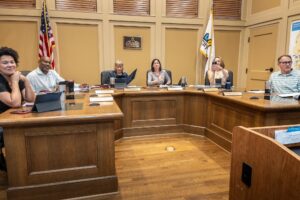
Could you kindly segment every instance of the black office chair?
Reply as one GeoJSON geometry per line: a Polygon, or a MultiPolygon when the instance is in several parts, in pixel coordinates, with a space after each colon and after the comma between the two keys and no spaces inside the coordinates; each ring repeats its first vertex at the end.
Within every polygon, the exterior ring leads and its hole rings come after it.
{"type": "Polygon", "coordinates": [[[102,71],[100,75],[101,78],[100,83],[101,81],[101,85],[108,84],[110,84],[110,74],[114,71],[112,70],[104,70],[106,71],[102,71]]]}
{"type": "MultiPolygon", "coordinates": [[[[231,86],[233,86],[233,72],[230,70],[228,70],[228,77],[226,81],[227,82],[231,82],[231,86]]],[[[210,85],[210,82],[209,81],[207,72],[206,71],[205,80],[205,85],[210,85]]]]}
{"type": "Polygon", "coordinates": [[[24,70],[20,71],[23,76],[27,76],[31,71],[27,70],[24,70]]]}
{"type": "Polygon", "coordinates": [[[227,79],[227,82],[231,82],[231,86],[233,86],[233,72],[230,70],[228,70],[228,75],[229,75],[227,79]]]}
{"type": "MultiPolygon", "coordinates": [[[[170,86],[172,83],[172,72],[170,70],[164,69],[168,74],[170,78],[170,86]]],[[[146,84],[148,87],[148,73],[152,70],[148,70],[146,73],[146,84]]],[[[166,84],[166,81],[163,83],[166,84]]]]}

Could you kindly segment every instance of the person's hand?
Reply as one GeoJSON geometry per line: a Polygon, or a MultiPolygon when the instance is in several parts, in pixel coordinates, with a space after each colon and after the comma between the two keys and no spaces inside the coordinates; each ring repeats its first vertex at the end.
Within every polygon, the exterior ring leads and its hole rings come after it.
{"type": "Polygon", "coordinates": [[[27,79],[24,75],[20,74],[20,80],[21,80],[25,82],[27,79]]]}
{"type": "Polygon", "coordinates": [[[159,82],[159,80],[154,80],[153,79],[152,84],[158,84],[159,82]]]}
{"type": "Polygon", "coordinates": [[[15,71],[10,77],[11,81],[14,82],[14,81],[19,82],[21,74],[19,71],[15,71]]]}
{"type": "Polygon", "coordinates": [[[217,65],[217,70],[219,71],[224,69],[219,65],[217,65]]]}
{"type": "Polygon", "coordinates": [[[215,71],[221,71],[223,69],[220,65],[216,64],[215,64],[212,66],[212,70],[215,71]]]}
{"type": "Polygon", "coordinates": [[[164,82],[164,76],[159,76],[159,81],[157,82],[162,83],[164,82]]]}

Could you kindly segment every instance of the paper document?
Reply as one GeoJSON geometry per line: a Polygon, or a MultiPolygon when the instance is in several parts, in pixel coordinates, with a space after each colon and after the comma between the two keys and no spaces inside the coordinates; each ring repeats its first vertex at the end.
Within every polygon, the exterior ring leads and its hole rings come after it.
{"type": "Polygon", "coordinates": [[[288,130],[276,130],[275,133],[275,140],[283,144],[290,144],[299,143],[300,141],[300,131],[288,132],[286,131],[288,130]]]}
{"type": "Polygon", "coordinates": [[[289,93],[287,94],[278,94],[279,97],[293,97],[299,95],[300,95],[300,93],[289,93]]]}

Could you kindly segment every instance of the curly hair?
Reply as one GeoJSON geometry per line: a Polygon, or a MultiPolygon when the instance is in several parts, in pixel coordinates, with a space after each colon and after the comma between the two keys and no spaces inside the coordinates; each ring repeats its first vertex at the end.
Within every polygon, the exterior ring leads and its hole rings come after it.
{"type": "Polygon", "coordinates": [[[7,55],[13,57],[14,60],[17,65],[19,62],[19,56],[17,52],[13,49],[8,47],[1,47],[0,50],[0,57],[7,55]]]}

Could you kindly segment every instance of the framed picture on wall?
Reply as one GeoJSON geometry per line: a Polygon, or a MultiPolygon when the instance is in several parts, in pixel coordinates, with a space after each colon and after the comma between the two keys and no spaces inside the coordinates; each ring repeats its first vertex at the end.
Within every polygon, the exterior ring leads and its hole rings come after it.
{"type": "Polygon", "coordinates": [[[126,49],[141,49],[142,47],[142,38],[138,36],[124,36],[123,39],[123,48],[126,49]]]}

